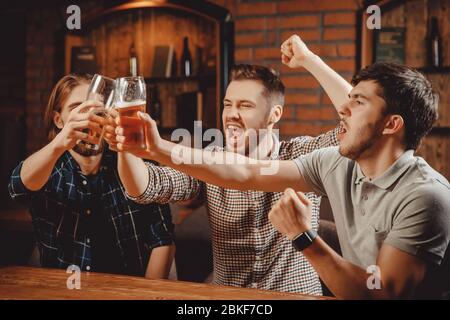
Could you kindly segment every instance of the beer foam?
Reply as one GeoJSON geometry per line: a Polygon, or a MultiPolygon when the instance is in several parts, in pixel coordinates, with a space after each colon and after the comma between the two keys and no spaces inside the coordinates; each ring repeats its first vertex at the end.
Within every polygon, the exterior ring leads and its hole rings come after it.
{"type": "Polygon", "coordinates": [[[126,101],[122,102],[118,102],[115,104],[115,108],[118,109],[131,107],[135,107],[147,104],[145,100],[134,100],[136,101],[128,102],[126,101]]]}

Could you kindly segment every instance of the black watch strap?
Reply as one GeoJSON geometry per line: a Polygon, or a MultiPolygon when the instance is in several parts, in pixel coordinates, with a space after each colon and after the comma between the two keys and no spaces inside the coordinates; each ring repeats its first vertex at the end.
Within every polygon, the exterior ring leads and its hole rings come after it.
{"type": "Polygon", "coordinates": [[[304,232],[295,237],[292,241],[292,244],[295,249],[299,251],[302,251],[311,245],[316,237],[317,237],[317,232],[313,230],[308,230],[304,232]]]}

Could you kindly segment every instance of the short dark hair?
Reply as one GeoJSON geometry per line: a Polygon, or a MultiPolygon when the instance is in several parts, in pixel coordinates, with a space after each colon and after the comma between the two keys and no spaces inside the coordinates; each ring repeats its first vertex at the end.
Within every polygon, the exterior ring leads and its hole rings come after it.
{"type": "Polygon", "coordinates": [[[363,69],[351,79],[354,86],[363,81],[373,80],[379,85],[381,90],[377,94],[381,96],[386,102],[386,114],[398,114],[403,118],[405,127],[405,145],[406,149],[417,149],[423,137],[427,135],[431,129],[438,116],[438,95],[434,92],[430,83],[425,76],[413,68],[403,65],[395,63],[379,62],[381,63],[375,63],[363,69]]]}
{"type": "Polygon", "coordinates": [[[264,66],[247,64],[240,64],[232,67],[230,74],[230,81],[243,80],[255,80],[261,82],[265,89],[263,93],[268,101],[269,105],[278,104],[282,106],[284,105],[284,99],[285,87],[281,80],[275,71],[264,66]]]}

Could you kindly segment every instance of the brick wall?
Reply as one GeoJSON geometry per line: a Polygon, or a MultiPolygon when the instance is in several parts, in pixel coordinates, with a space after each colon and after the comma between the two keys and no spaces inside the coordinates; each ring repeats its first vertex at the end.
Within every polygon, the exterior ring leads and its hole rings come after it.
{"type": "MultiPolygon", "coordinates": [[[[251,0],[210,0],[229,9],[235,21],[235,40],[236,46],[235,57],[237,63],[252,63],[266,65],[278,70],[287,88],[286,103],[282,120],[280,124],[280,132],[285,138],[304,134],[315,135],[334,127],[337,117],[329,100],[320,88],[319,84],[307,73],[302,69],[292,70],[280,64],[280,49],[281,42],[295,32],[299,34],[314,52],[318,54],[332,67],[349,80],[355,71],[355,11],[358,7],[358,0],[324,0],[320,1],[306,0],[265,1],[251,0]]],[[[28,136],[27,141],[27,149],[29,153],[38,149],[44,141],[42,115],[52,87],[61,75],[56,73],[56,66],[62,61],[54,61],[59,55],[55,53],[56,34],[62,27],[64,12],[61,8],[35,8],[26,14],[27,37],[26,42],[26,99],[28,136]]],[[[82,12],[86,13],[95,8],[96,1],[81,2],[82,12]]]]}
{"type": "Polygon", "coordinates": [[[57,11],[51,10],[34,10],[26,14],[26,26],[27,30],[26,47],[26,99],[27,117],[26,121],[27,129],[27,151],[32,152],[39,148],[45,140],[43,133],[44,129],[43,124],[43,113],[49,97],[51,89],[55,82],[55,60],[54,49],[55,40],[54,35],[58,25],[57,11]]]}
{"type": "MultiPolygon", "coordinates": [[[[61,73],[63,64],[63,52],[57,52],[57,50],[62,50],[63,46],[61,35],[61,30],[65,29],[66,9],[68,4],[62,4],[58,6],[50,6],[46,5],[31,7],[25,12],[26,26],[26,72],[25,76],[26,84],[26,105],[27,117],[26,121],[27,129],[27,149],[28,153],[32,153],[41,147],[47,142],[44,132],[43,115],[49,96],[54,85],[62,75],[61,73]]],[[[81,8],[81,10],[84,14],[96,9],[96,5],[100,3],[99,1],[86,1],[77,3],[81,8]]]]}
{"type": "Polygon", "coordinates": [[[359,7],[359,0],[288,0],[284,1],[238,0],[210,0],[227,8],[232,12],[235,23],[235,40],[236,48],[235,53],[236,63],[250,63],[266,65],[279,71],[281,78],[286,86],[286,102],[282,120],[280,124],[280,132],[283,137],[289,137],[306,134],[315,135],[335,127],[337,116],[331,103],[315,80],[303,69],[290,69],[282,65],[280,61],[280,46],[282,42],[294,33],[299,34],[313,51],[318,54],[333,68],[346,78],[350,80],[355,71],[355,65],[356,11],[359,7]]]}

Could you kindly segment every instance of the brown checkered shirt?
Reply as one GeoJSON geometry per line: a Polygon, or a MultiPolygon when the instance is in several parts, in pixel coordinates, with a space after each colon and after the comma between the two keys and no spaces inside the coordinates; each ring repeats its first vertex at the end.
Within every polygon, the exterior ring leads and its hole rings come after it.
{"type": "MultiPolygon", "coordinates": [[[[242,191],[226,189],[200,181],[169,167],[160,167],[147,163],[150,179],[147,189],[141,196],[132,199],[139,203],[164,203],[181,201],[195,198],[201,194],[205,194],[212,237],[214,265],[214,278],[213,283],[218,284],[288,292],[296,292],[320,295],[322,291],[318,275],[303,255],[295,250],[287,238],[275,230],[268,219],[268,214],[272,207],[280,198],[282,193],[254,191],[242,191]]],[[[303,136],[286,141],[276,142],[270,159],[289,160],[311,152],[315,149],[338,145],[337,136],[338,128],[316,137],[303,136]]],[[[318,230],[320,198],[312,193],[307,193],[308,198],[313,202],[312,223],[313,229],[318,230]]]]}

